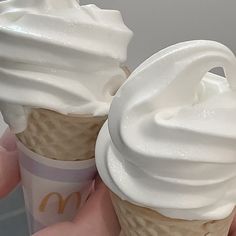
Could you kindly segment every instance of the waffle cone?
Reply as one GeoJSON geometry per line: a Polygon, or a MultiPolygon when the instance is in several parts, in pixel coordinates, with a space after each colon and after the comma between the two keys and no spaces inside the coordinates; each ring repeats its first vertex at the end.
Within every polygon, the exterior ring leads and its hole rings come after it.
{"type": "Polygon", "coordinates": [[[154,211],[147,208],[137,206],[130,203],[122,200],[117,196],[111,192],[111,198],[116,212],[121,226],[122,231],[120,236],[181,236],[227,236],[234,216],[235,211],[228,217],[222,220],[202,221],[190,221],[174,219],[169,218],[162,215],[154,211]]]}
{"type": "Polygon", "coordinates": [[[106,119],[106,117],[100,117],[84,116],[76,117],[68,116],[44,109],[32,109],[28,119],[27,129],[24,132],[17,134],[18,139],[28,148],[32,151],[36,153],[51,159],[61,160],[65,161],[86,160],[94,158],[95,145],[98,133],[106,119]]]}

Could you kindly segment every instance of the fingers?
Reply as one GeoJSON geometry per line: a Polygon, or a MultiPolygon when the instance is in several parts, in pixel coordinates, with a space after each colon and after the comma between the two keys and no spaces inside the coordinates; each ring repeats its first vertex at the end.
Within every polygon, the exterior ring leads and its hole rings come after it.
{"type": "Polygon", "coordinates": [[[230,231],[229,236],[236,236],[236,215],[232,223],[230,231]]]}
{"type": "Polygon", "coordinates": [[[79,212],[73,222],[65,222],[58,224],[52,226],[42,230],[32,236],[82,236],[86,235],[107,236],[118,236],[120,232],[120,227],[110,199],[109,193],[107,189],[100,179],[101,178],[97,177],[95,187],[96,190],[89,199],[86,204],[79,212]]]}
{"type": "Polygon", "coordinates": [[[16,149],[16,144],[14,135],[13,135],[9,130],[8,128],[0,139],[0,146],[9,151],[15,151],[16,149]]]}
{"type": "Polygon", "coordinates": [[[95,179],[95,191],[99,191],[102,187],[103,189],[105,185],[103,183],[99,175],[97,174],[96,178],[95,179]]]}
{"type": "Polygon", "coordinates": [[[63,223],[57,224],[42,230],[34,234],[33,236],[79,236],[88,235],[86,234],[80,234],[80,232],[76,231],[76,227],[74,223],[69,222],[65,222],[63,223]]]}
{"type": "Polygon", "coordinates": [[[11,132],[7,131],[0,140],[0,198],[4,197],[16,187],[20,180],[19,168],[18,163],[18,154],[16,150],[16,147],[14,137],[9,133],[11,132]]]}
{"type": "Polygon", "coordinates": [[[97,177],[96,189],[95,193],[91,196],[85,206],[81,209],[76,217],[73,222],[66,222],[54,225],[43,230],[33,235],[34,236],[83,236],[87,235],[106,236],[118,236],[120,232],[120,227],[117,218],[113,209],[108,190],[102,182],[97,177]]]}
{"type": "Polygon", "coordinates": [[[110,197],[109,192],[106,187],[97,177],[95,187],[96,191],[89,199],[85,206],[80,210],[78,214],[74,220],[74,222],[79,232],[83,235],[109,236],[115,236],[119,235],[120,231],[120,227],[115,213],[112,205],[110,197]]]}
{"type": "Polygon", "coordinates": [[[20,180],[19,168],[17,160],[17,153],[16,151],[14,152],[0,151],[0,197],[4,197],[16,187],[20,180]]]}

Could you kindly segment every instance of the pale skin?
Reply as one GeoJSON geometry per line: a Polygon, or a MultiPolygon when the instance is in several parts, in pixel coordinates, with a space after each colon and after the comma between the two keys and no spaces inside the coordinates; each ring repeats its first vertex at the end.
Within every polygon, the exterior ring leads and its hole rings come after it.
{"type": "MultiPolygon", "coordinates": [[[[99,177],[96,180],[95,189],[94,193],[91,195],[86,204],[78,213],[74,220],[71,222],[64,222],[47,228],[33,235],[34,236],[81,236],[85,235],[108,236],[119,236],[120,232],[120,227],[116,216],[110,199],[108,190],[102,182],[99,177]]],[[[0,140],[0,198],[7,196],[18,184],[20,182],[20,178],[16,146],[14,138],[7,130],[0,140]]],[[[236,216],[230,230],[229,236],[236,236],[236,216]]]]}

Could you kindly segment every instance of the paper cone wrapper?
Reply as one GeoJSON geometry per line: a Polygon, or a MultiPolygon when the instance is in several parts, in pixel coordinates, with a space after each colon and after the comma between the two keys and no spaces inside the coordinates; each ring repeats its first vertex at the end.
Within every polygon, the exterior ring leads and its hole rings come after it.
{"type": "Polygon", "coordinates": [[[72,220],[78,211],[88,198],[96,172],[95,160],[91,159],[83,161],[61,161],[49,159],[39,155],[31,151],[22,144],[18,142],[19,156],[19,160],[21,172],[22,183],[25,201],[26,209],[30,232],[32,234],[46,227],[54,224],[60,222],[72,220]]]}
{"type": "Polygon", "coordinates": [[[173,219],[164,216],[155,211],[151,210],[147,208],[137,206],[126,201],[122,200],[117,196],[111,192],[111,198],[116,212],[122,229],[120,236],[134,236],[138,235],[147,236],[208,236],[227,236],[234,216],[236,211],[233,211],[231,215],[225,219],[221,220],[201,221],[192,221],[173,219]]]}
{"type": "Polygon", "coordinates": [[[27,127],[23,133],[17,134],[20,157],[19,159],[21,171],[23,189],[30,231],[32,234],[46,227],[56,223],[72,220],[75,215],[86,200],[89,194],[96,172],[94,156],[95,145],[98,133],[107,117],[93,117],[85,116],[77,117],[67,116],[51,111],[43,109],[33,109],[29,115],[27,127]]]}

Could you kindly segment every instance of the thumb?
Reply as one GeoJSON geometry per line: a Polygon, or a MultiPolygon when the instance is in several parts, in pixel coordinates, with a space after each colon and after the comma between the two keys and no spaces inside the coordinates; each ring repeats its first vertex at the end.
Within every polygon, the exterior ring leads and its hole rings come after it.
{"type": "Polygon", "coordinates": [[[16,146],[15,137],[10,131],[8,128],[0,139],[0,149],[1,147],[7,150],[8,151],[14,151],[16,150],[16,146]]]}
{"type": "Polygon", "coordinates": [[[5,196],[14,189],[19,182],[20,180],[19,168],[18,163],[18,154],[16,150],[15,140],[13,135],[11,135],[9,131],[6,131],[3,136],[0,140],[0,198],[5,196]]]}

